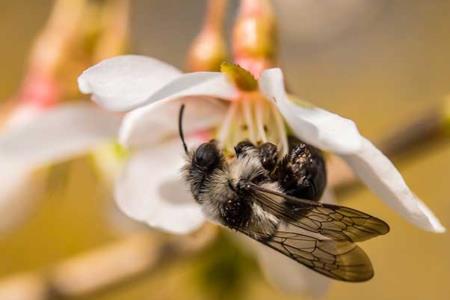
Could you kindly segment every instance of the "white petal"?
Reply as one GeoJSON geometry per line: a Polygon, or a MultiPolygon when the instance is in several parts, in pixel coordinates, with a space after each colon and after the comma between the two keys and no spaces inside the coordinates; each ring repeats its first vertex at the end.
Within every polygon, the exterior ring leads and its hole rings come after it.
{"type": "Polygon", "coordinates": [[[265,246],[258,243],[255,247],[260,265],[264,274],[269,281],[284,292],[289,293],[301,294],[312,297],[317,298],[323,297],[328,290],[331,281],[326,277],[311,270],[295,262],[291,259],[265,246]]]}
{"type": "Polygon", "coordinates": [[[353,170],[365,183],[374,192],[383,200],[405,218],[412,223],[425,230],[436,232],[442,232],[446,231],[439,221],[425,204],[411,192],[401,175],[389,159],[370,142],[366,139],[363,139],[363,148],[358,152],[351,155],[342,155],[342,158],[351,166],[353,170]]]}
{"type": "Polygon", "coordinates": [[[19,127],[25,124],[33,119],[43,112],[44,108],[29,104],[24,104],[15,108],[8,117],[4,125],[0,130],[5,130],[10,128],[19,127]]]}
{"type": "MultiPolygon", "coordinates": [[[[163,140],[172,139],[178,139],[178,115],[182,103],[186,104],[184,113],[183,128],[184,132],[187,137],[191,134],[197,131],[207,130],[219,124],[223,119],[226,112],[226,105],[219,100],[203,97],[190,97],[188,98],[172,98],[155,102],[149,105],[132,111],[126,115],[121,127],[119,137],[121,143],[128,147],[133,148],[150,146],[163,140]]],[[[179,146],[181,150],[181,143],[179,140],[179,146]]]]}
{"type": "Polygon", "coordinates": [[[148,99],[147,103],[150,103],[166,99],[177,98],[189,96],[205,96],[230,100],[231,99],[237,97],[238,92],[234,86],[223,73],[217,72],[196,72],[194,73],[186,73],[167,84],[148,99]]]}
{"type": "Polygon", "coordinates": [[[136,55],[125,55],[107,59],[91,67],[83,72],[78,79],[78,83],[80,90],[84,93],[88,93],[93,94],[93,100],[105,107],[111,110],[122,111],[128,110],[139,105],[146,100],[155,92],[168,83],[182,74],[178,69],[158,60],[148,57],[136,55]]]}
{"type": "Polygon", "coordinates": [[[43,171],[36,172],[36,171],[22,164],[4,162],[3,160],[0,170],[0,233],[2,233],[21,223],[29,215],[32,210],[34,202],[38,197],[38,196],[44,189],[45,183],[43,171]]]}
{"type": "Polygon", "coordinates": [[[321,149],[341,154],[350,153],[354,152],[360,149],[362,145],[361,137],[354,122],[338,115],[316,107],[308,106],[301,106],[289,100],[284,88],[283,75],[280,69],[277,68],[264,71],[260,79],[260,88],[267,98],[273,100],[277,105],[286,120],[293,130],[296,136],[304,141],[321,149]]]}
{"type": "Polygon", "coordinates": [[[99,144],[117,137],[117,132],[120,122],[120,118],[110,113],[101,110],[91,105],[78,103],[80,104],[72,104],[62,105],[41,113],[41,114],[23,126],[8,129],[2,132],[0,136],[0,169],[3,161],[17,161],[32,168],[51,162],[63,160],[83,153],[99,144]]]}
{"type": "Polygon", "coordinates": [[[205,220],[201,208],[192,197],[187,185],[182,182],[181,168],[184,163],[184,156],[178,140],[174,140],[169,142],[160,144],[155,147],[133,153],[126,165],[123,173],[116,183],[116,199],[120,208],[130,217],[147,223],[151,226],[165,230],[173,233],[184,234],[199,228],[205,220]]]}

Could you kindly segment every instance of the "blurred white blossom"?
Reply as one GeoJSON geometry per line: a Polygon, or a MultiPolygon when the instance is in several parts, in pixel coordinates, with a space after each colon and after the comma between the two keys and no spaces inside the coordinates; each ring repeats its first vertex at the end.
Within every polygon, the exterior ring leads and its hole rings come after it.
{"type": "Polygon", "coordinates": [[[12,114],[13,123],[7,123],[5,128],[0,133],[0,189],[2,193],[0,200],[0,212],[3,216],[0,227],[5,229],[21,220],[20,216],[26,214],[31,205],[32,199],[39,195],[38,191],[43,191],[44,176],[39,176],[35,172],[43,173],[46,166],[85,154],[97,146],[111,141],[116,138],[120,122],[120,117],[88,103],[65,104],[45,109],[38,110],[33,114],[19,116],[12,114]]]}

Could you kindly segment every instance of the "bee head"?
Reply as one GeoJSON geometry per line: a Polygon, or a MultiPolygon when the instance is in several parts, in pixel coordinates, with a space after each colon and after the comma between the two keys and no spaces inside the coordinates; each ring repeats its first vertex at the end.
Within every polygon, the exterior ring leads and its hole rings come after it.
{"type": "Polygon", "coordinates": [[[201,194],[208,191],[209,183],[217,172],[219,172],[223,167],[225,162],[223,156],[218,147],[216,141],[212,140],[210,142],[204,143],[193,150],[189,151],[187,157],[187,162],[183,169],[185,179],[190,186],[192,194],[198,202],[202,202],[200,198],[201,194]]]}
{"type": "Polygon", "coordinates": [[[191,164],[193,168],[196,168],[207,173],[218,167],[221,163],[222,159],[222,155],[218,148],[217,143],[213,140],[209,141],[211,142],[204,143],[199,146],[192,154],[192,160],[191,164]]]}

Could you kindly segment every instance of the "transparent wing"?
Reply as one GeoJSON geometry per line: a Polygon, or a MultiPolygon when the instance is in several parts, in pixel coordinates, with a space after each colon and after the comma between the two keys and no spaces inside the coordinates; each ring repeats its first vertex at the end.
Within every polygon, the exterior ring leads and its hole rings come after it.
{"type": "MultiPolygon", "coordinates": [[[[363,250],[355,244],[348,241],[337,241],[306,235],[284,231],[278,231],[268,239],[255,239],[261,243],[283,254],[313,270],[333,279],[344,281],[355,282],[367,281],[373,277],[374,273],[370,260],[363,250]]],[[[243,229],[238,230],[247,236],[254,238],[254,234],[243,229]]]]}
{"type": "Polygon", "coordinates": [[[357,242],[366,240],[376,236],[385,234],[390,231],[388,224],[377,218],[360,211],[351,208],[301,199],[273,191],[254,184],[249,184],[253,197],[263,209],[273,214],[291,226],[322,235],[338,241],[342,241],[357,242]]]}

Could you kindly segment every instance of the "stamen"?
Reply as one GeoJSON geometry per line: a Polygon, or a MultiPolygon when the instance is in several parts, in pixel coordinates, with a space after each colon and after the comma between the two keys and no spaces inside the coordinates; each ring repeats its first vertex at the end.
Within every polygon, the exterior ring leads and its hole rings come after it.
{"type": "Polygon", "coordinates": [[[232,122],[236,114],[237,110],[239,104],[238,101],[232,101],[226,115],[223,123],[221,127],[217,136],[217,139],[220,145],[221,143],[222,147],[225,147],[226,141],[230,134],[230,128],[232,124],[232,122]]]}
{"type": "Polygon", "coordinates": [[[245,122],[247,126],[248,130],[248,138],[252,143],[256,142],[256,138],[255,133],[253,120],[251,108],[251,104],[253,104],[253,101],[249,98],[245,98],[239,102],[242,102],[242,110],[245,122]]]}
{"type": "Polygon", "coordinates": [[[281,115],[275,106],[270,102],[260,95],[251,95],[245,94],[241,98],[233,100],[229,107],[223,123],[218,132],[217,137],[220,146],[226,155],[234,156],[234,148],[240,141],[248,140],[256,144],[271,142],[278,145],[282,155],[288,154],[288,144],[287,133],[284,122],[281,115]]]}
{"type": "Polygon", "coordinates": [[[226,145],[226,150],[233,152],[234,146],[235,146],[241,141],[242,141],[247,134],[248,128],[244,130],[243,128],[248,126],[244,123],[242,115],[242,105],[238,105],[236,109],[235,116],[232,122],[229,136],[226,145]]]}
{"type": "Polygon", "coordinates": [[[289,152],[289,148],[288,144],[287,135],[286,129],[281,115],[279,111],[271,104],[272,108],[271,110],[274,116],[275,121],[277,130],[278,131],[281,147],[282,154],[285,155],[289,152]]]}
{"type": "Polygon", "coordinates": [[[255,104],[256,125],[258,132],[258,139],[265,143],[267,142],[266,127],[264,120],[265,122],[265,100],[259,97],[255,104]]]}

